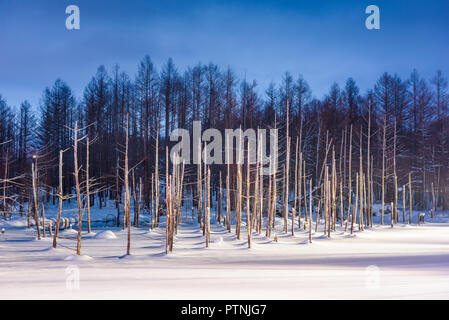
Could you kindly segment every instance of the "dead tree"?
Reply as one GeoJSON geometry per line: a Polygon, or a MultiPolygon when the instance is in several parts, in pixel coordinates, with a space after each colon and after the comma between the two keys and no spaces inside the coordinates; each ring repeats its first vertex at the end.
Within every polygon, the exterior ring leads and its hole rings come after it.
{"type": "Polygon", "coordinates": [[[246,212],[247,228],[248,244],[248,248],[251,248],[251,240],[252,230],[251,225],[252,225],[251,221],[250,204],[250,164],[249,143],[248,141],[247,160],[247,164],[246,185],[246,212]]]}
{"type": "Polygon", "coordinates": [[[352,207],[352,124],[350,128],[349,147],[349,152],[348,157],[349,155],[348,172],[348,209],[346,217],[345,233],[347,231],[348,227],[348,222],[352,207]]]}
{"type": "Polygon", "coordinates": [[[53,248],[57,247],[58,234],[59,230],[60,222],[62,210],[62,206],[64,198],[63,191],[63,170],[62,172],[63,166],[63,150],[60,150],[59,155],[59,191],[57,197],[58,195],[58,211],[57,216],[53,241],[53,248]]]}
{"type": "Polygon", "coordinates": [[[411,173],[409,173],[409,219],[408,224],[411,224],[412,216],[412,182],[411,173]]]}
{"type": "Polygon", "coordinates": [[[91,220],[90,201],[90,194],[89,175],[89,149],[90,145],[89,138],[90,137],[86,136],[86,190],[87,210],[87,215],[88,229],[88,233],[91,233],[91,220]]]}
{"type": "MultiPolygon", "coordinates": [[[[34,218],[37,230],[37,239],[41,241],[40,231],[39,206],[38,201],[37,182],[36,184],[37,177],[36,162],[32,163],[32,183],[33,189],[34,209],[34,213],[35,211],[34,218]]],[[[36,159],[35,156],[32,158],[36,159]]]]}
{"type": "Polygon", "coordinates": [[[77,247],[76,251],[77,255],[81,255],[81,251],[82,219],[82,206],[81,195],[79,175],[80,168],[78,164],[78,142],[85,138],[78,139],[78,132],[82,129],[78,129],[78,123],[76,120],[73,132],[74,139],[73,137],[74,142],[73,146],[74,150],[74,171],[75,183],[77,203],[78,213],[78,224],[77,243],[77,247]]]}
{"type": "Polygon", "coordinates": [[[385,205],[385,174],[386,166],[385,162],[386,156],[386,116],[384,119],[383,132],[382,153],[382,174],[381,178],[382,190],[382,195],[381,220],[381,224],[384,225],[385,205]]]}
{"type": "Polygon", "coordinates": [[[115,186],[116,188],[115,200],[117,212],[117,227],[121,226],[120,225],[120,195],[119,180],[120,182],[119,175],[119,159],[117,156],[116,165],[116,182],[115,186]]]}
{"type": "Polygon", "coordinates": [[[7,150],[5,160],[4,176],[3,187],[3,197],[2,202],[4,218],[5,222],[7,219],[7,198],[6,194],[7,188],[8,175],[9,161],[8,148],[7,150]]]}
{"type": "Polygon", "coordinates": [[[206,192],[207,200],[205,204],[206,204],[206,213],[205,217],[206,217],[205,221],[206,233],[206,247],[209,247],[210,239],[210,168],[207,168],[206,177],[206,192]]]}
{"type": "Polygon", "coordinates": [[[154,171],[155,179],[155,211],[156,227],[158,227],[159,219],[159,205],[160,193],[159,166],[159,127],[157,124],[156,129],[156,145],[155,149],[156,153],[155,160],[155,173],[154,171]]]}
{"type": "MultiPolygon", "coordinates": [[[[312,243],[312,210],[313,206],[312,187],[312,179],[310,179],[309,182],[309,202],[310,200],[309,207],[309,222],[308,220],[309,226],[309,243],[312,243]]],[[[306,193],[305,191],[305,193],[305,198],[307,202],[306,193]]],[[[306,184],[305,186],[304,185],[306,191],[306,184]]]]}
{"type": "Polygon", "coordinates": [[[197,205],[198,223],[200,228],[203,228],[202,215],[203,215],[202,204],[203,199],[202,194],[202,175],[201,154],[201,141],[198,141],[198,151],[197,149],[198,155],[198,160],[199,158],[197,169],[197,186],[198,196],[197,205]]]}
{"type": "MultiPolygon", "coordinates": [[[[297,205],[298,189],[298,141],[298,137],[296,140],[295,165],[295,169],[294,190],[294,200],[292,213],[291,222],[291,230],[292,236],[294,236],[294,232],[295,218],[297,208],[296,203],[297,205]]],[[[301,228],[300,224],[298,227],[301,228]]],[[[299,193],[301,194],[300,190],[299,193]]]]}
{"type": "Polygon", "coordinates": [[[129,255],[131,254],[131,234],[130,211],[130,201],[129,178],[129,166],[128,159],[129,137],[129,114],[127,114],[126,119],[126,133],[125,142],[124,163],[124,167],[123,171],[124,177],[124,189],[125,187],[124,196],[124,216],[126,217],[126,221],[128,229],[127,242],[127,249],[126,254],[129,255]]]}
{"type": "Polygon", "coordinates": [[[221,224],[222,214],[222,174],[220,170],[219,175],[219,187],[218,204],[218,224],[221,224]]]}

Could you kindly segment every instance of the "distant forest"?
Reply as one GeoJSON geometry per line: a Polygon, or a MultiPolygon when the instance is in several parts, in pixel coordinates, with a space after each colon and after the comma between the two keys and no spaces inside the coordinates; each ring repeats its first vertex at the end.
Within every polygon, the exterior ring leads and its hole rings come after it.
{"type": "MultiPolygon", "coordinates": [[[[438,70],[431,79],[423,79],[416,70],[412,70],[408,79],[401,79],[398,75],[380,71],[375,87],[362,94],[353,78],[349,78],[343,86],[334,83],[322,99],[314,98],[304,77],[285,72],[281,83],[272,83],[262,95],[257,88],[257,82],[239,79],[233,70],[213,64],[198,64],[181,72],[170,58],[160,69],[154,65],[148,55],[138,65],[136,76],[132,77],[117,66],[110,70],[101,65],[84,90],[82,97],[75,97],[69,85],[59,78],[43,91],[40,105],[32,107],[26,99],[16,111],[7,104],[7,92],[0,92],[0,176],[3,182],[2,191],[7,203],[23,203],[31,198],[31,163],[37,161],[38,177],[47,201],[55,201],[59,184],[58,175],[59,151],[63,149],[63,176],[64,194],[74,194],[73,129],[76,121],[90,139],[89,175],[94,178],[100,191],[93,193],[91,203],[103,206],[107,199],[116,199],[116,191],[123,186],[123,177],[117,179],[118,167],[123,158],[118,149],[125,145],[126,129],[126,115],[129,114],[129,165],[136,181],[142,178],[143,188],[142,202],[144,208],[150,208],[152,178],[155,168],[159,169],[163,179],[166,168],[165,151],[171,131],[176,128],[192,129],[193,120],[201,121],[203,130],[209,128],[279,128],[280,144],[286,145],[285,133],[288,126],[291,142],[289,158],[284,152],[280,154],[278,179],[282,179],[282,168],[286,158],[291,162],[290,169],[293,176],[297,140],[305,162],[305,175],[315,183],[321,179],[323,162],[330,164],[334,152],[340,176],[347,175],[355,180],[361,154],[364,167],[370,162],[374,181],[373,192],[377,201],[382,197],[382,179],[385,185],[385,203],[393,202],[395,179],[400,187],[409,183],[409,173],[412,177],[414,206],[426,210],[430,209],[433,191],[437,206],[448,207],[449,141],[448,84],[446,76],[438,70]],[[159,136],[159,162],[156,166],[156,140],[159,136]]],[[[211,188],[216,191],[219,181],[219,171],[225,178],[226,165],[211,166],[211,188]]],[[[194,185],[197,178],[196,165],[186,170],[185,183],[194,185]]],[[[78,160],[84,171],[86,154],[85,141],[80,141],[78,160]]],[[[232,169],[231,186],[236,173],[232,169]]]]}

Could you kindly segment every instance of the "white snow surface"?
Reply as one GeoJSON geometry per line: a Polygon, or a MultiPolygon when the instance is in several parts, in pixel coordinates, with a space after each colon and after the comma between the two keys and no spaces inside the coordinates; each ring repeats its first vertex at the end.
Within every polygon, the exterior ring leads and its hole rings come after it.
{"type": "MultiPolygon", "coordinates": [[[[351,236],[339,226],[329,239],[323,235],[321,224],[318,233],[313,233],[313,243],[308,243],[308,232],[296,228],[294,236],[282,232],[283,218],[276,217],[277,243],[265,236],[265,227],[262,235],[253,232],[253,248],[247,249],[246,224],[242,225],[241,240],[236,239],[234,224],[230,233],[213,219],[211,226],[211,242],[209,248],[205,248],[205,239],[189,208],[185,209],[175,240],[173,253],[165,255],[165,225],[163,216],[160,226],[148,232],[148,217],[142,217],[142,225],[138,228],[132,227],[131,256],[126,256],[127,230],[111,226],[93,228],[90,235],[83,228],[82,257],[75,256],[76,231],[61,231],[57,249],[52,249],[49,236],[40,241],[36,240],[36,227],[26,228],[26,218],[15,217],[9,221],[1,221],[0,225],[6,232],[0,235],[0,299],[230,299],[449,299],[449,221],[447,214],[433,219],[426,217],[426,224],[417,226],[415,216],[412,225],[398,224],[391,228],[387,216],[385,226],[376,225],[361,232],[355,225],[355,235],[351,236]],[[115,234],[116,240],[101,236],[115,234]],[[74,278],[80,280],[74,287],[74,278]]],[[[114,214],[114,208],[93,208],[92,217],[99,217],[114,214]]],[[[50,218],[53,209],[46,209],[50,218]]]]}
{"type": "Polygon", "coordinates": [[[115,239],[117,238],[115,234],[112,231],[108,230],[103,230],[105,231],[101,231],[96,234],[95,234],[94,238],[97,239],[115,239]]]}

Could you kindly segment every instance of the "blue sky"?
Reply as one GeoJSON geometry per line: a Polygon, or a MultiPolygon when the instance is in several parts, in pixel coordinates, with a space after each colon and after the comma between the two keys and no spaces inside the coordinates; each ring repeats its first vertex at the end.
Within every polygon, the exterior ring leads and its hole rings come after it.
{"type": "Polygon", "coordinates": [[[414,67],[426,78],[430,78],[438,68],[449,75],[449,0],[315,1],[263,1],[157,1],[141,0],[125,1],[103,0],[88,1],[38,0],[0,0],[0,92],[10,105],[17,106],[26,98],[37,107],[44,88],[51,85],[59,76],[71,86],[77,97],[81,97],[84,88],[100,64],[104,64],[109,70],[117,63],[133,77],[136,73],[138,62],[148,53],[159,70],[170,56],[180,71],[199,62],[206,63],[211,61],[225,68],[230,65],[240,78],[256,79],[262,93],[271,81],[279,82],[284,72],[288,70],[296,77],[301,73],[308,82],[315,96],[320,97],[328,91],[334,81],[342,85],[352,75],[363,92],[372,86],[384,70],[407,78],[414,67]],[[79,5],[81,13],[81,30],[69,31],[65,29],[65,7],[71,4],[79,5]],[[371,4],[379,6],[381,14],[381,30],[366,30],[365,25],[365,7],[371,4]]]}

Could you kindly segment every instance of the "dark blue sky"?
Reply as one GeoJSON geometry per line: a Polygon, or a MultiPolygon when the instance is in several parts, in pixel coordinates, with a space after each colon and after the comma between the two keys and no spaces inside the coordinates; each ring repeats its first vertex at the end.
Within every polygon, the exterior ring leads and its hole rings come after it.
{"type": "Polygon", "coordinates": [[[26,98],[36,107],[44,89],[60,77],[72,87],[77,97],[81,97],[83,89],[101,63],[110,70],[116,62],[133,77],[136,72],[138,63],[145,54],[149,54],[159,70],[168,57],[173,58],[180,71],[199,62],[206,63],[211,61],[223,67],[232,66],[240,78],[246,74],[248,80],[257,79],[261,93],[271,81],[279,82],[284,72],[288,70],[296,77],[301,73],[308,82],[315,96],[320,97],[327,92],[333,81],[343,85],[346,79],[352,75],[363,92],[373,85],[382,72],[386,71],[407,77],[414,67],[426,78],[430,78],[437,69],[442,69],[445,74],[449,74],[449,0],[317,1],[263,1],[156,1],[142,0],[124,1],[104,0],[72,1],[54,0],[0,0],[0,93],[15,107],[26,98]],[[65,7],[71,4],[79,5],[81,12],[81,30],[69,31],[65,28],[65,7]],[[365,7],[371,4],[379,5],[381,13],[381,31],[365,29],[365,7]]]}

